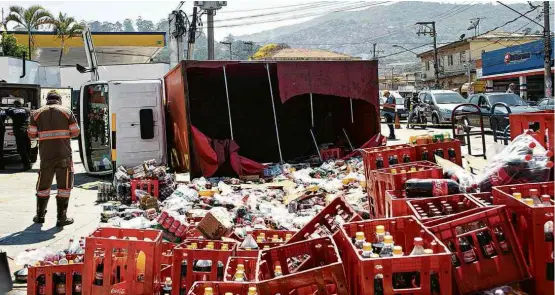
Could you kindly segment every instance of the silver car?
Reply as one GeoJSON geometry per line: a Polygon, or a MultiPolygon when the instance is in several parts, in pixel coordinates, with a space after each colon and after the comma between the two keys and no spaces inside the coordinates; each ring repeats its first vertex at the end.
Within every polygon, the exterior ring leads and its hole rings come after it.
{"type": "Polygon", "coordinates": [[[425,114],[429,123],[431,121],[434,126],[444,126],[451,125],[451,117],[453,109],[460,104],[465,103],[465,99],[457,92],[449,90],[429,90],[420,92],[419,97],[420,101],[426,105],[425,114]]]}

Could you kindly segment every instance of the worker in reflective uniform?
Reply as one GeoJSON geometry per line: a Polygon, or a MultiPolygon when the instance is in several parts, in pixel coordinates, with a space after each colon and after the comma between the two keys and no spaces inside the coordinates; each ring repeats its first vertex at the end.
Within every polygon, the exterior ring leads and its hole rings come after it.
{"type": "Polygon", "coordinates": [[[79,135],[80,130],[75,118],[71,111],[61,106],[61,97],[56,91],[50,91],[47,96],[47,104],[35,112],[31,117],[28,132],[30,138],[36,138],[39,140],[40,168],[37,184],[37,214],[32,220],[37,223],[44,223],[47,205],[50,195],[50,190],[54,176],[56,176],[57,189],[58,191],[56,198],[57,208],[57,226],[62,226],[71,224],[74,222],[72,218],[67,218],[67,212],[71,190],[73,186],[73,170],[72,153],[70,139],[79,135]]]}
{"type": "Polygon", "coordinates": [[[4,155],[3,151],[4,149],[5,126],[5,123],[6,113],[4,109],[0,108],[0,170],[4,170],[5,168],[3,157],[4,155]]]}
{"type": "Polygon", "coordinates": [[[13,125],[13,131],[16,142],[17,150],[22,162],[24,171],[31,169],[30,156],[30,141],[27,131],[29,121],[30,111],[22,106],[21,100],[14,100],[14,108],[9,108],[6,113],[12,119],[13,125]]]}

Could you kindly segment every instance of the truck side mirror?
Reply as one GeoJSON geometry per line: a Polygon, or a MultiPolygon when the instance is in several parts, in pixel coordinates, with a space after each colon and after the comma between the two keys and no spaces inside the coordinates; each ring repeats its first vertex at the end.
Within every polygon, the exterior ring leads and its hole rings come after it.
{"type": "Polygon", "coordinates": [[[153,110],[151,109],[141,109],[140,112],[140,127],[141,139],[150,139],[154,138],[154,125],[153,110]]]}

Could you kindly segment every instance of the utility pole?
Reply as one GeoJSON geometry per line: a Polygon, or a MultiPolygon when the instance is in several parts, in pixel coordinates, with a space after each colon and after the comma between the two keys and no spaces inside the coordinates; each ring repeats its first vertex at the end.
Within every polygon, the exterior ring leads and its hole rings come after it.
{"type": "Polygon", "coordinates": [[[552,90],[551,67],[551,48],[550,23],[549,16],[550,12],[549,1],[544,1],[543,4],[544,26],[543,24],[544,44],[544,83],[545,87],[544,92],[544,97],[550,97],[553,95],[552,90]]]}
{"type": "Polygon", "coordinates": [[[201,8],[202,10],[206,11],[207,17],[207,37],[208,45],[207,43],[208,51],[208,60],[214,60],[214,16],[217,10],[221,9],[223,6],[227,6],[227,1],[194,1],[194,5],[201,8]]]}
{"type": "Polygon", "coordinates": [[[168,36],[168,49],[170,61],[170,67],[172,68],[177,65],[180,61],[184,59],[184,36],[188,28],[186,26],[187,22],[186,19],[187,17],[180,8],[185,4],[182,0],[173,12],[169,14],[168,19],[169,29],[168,36]]]}
{"type": "Polygon", "coordinates": [[[394,88],[394,67],[392,67],[391,70],[391,90],[395,89],[394,88]]]}
{"type": "Polygon", "coordinates": [[[253,54],[253,47],[254,43],[251,41],[244,41],[243,43],[244,45],[248,45],[249,47],[249,56],[250,58],[253,54]]]}
{"type": "Polygon", "coordinates": [[[419,29],[417,33],[418,36],[423,35],[431,35],[433,38],[434,64],[435,84],[434,88],[437,88],[439,85],[439,70],[437,48],[436,32],[435,21],[431,21],[433,22],[418,22],[415,24],[420,25],[419,29]]]}
{"type": "Polygon", "coordinates": [[[194,46],[196,39],[197,20],[198,14],[198,7],[193,7],[193,11],[192,22],[190,26],[188,39],[188,43],[187,60],[192,60],[194,57],[194,46]]]}
{"type": "Polygon", "coordinates": [[[232,55],[232,43],[230,42],[226,42],[222,41],[221,43],[220,41],[220,44],[227,45],[229,48],[229,56],[230,60],[233,60],[232,55]]]}
{"type": "Polygon", "coordinates": [[[374,43],[373,44],[373,59],[376,59],[376,45],[378,44],[374,43]]]}

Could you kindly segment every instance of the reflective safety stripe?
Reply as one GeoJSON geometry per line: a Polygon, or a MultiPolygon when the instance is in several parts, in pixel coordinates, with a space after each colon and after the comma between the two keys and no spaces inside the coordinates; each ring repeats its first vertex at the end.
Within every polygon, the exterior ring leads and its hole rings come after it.
{"type": "Polygon", "coordinates": [[[36,195],[39,197],[48,197],[50,194],[50,189],[45,189],[47,190],[43,190],[37,191],[36,195]]]}
{"type": "Polygon", "coordinates": [[[71,193],[71,189],[58,189],[58,193],[57,196],[60,197],[70,197],[71,193]]]}
{"type": "Polygon", "coordinates": [[[46,131],[38,132],[39,141],[40,140],[61,139],[71,138],[70,137],[70,131],[68,130],[53,130],[51,131],[46,131]]]}

